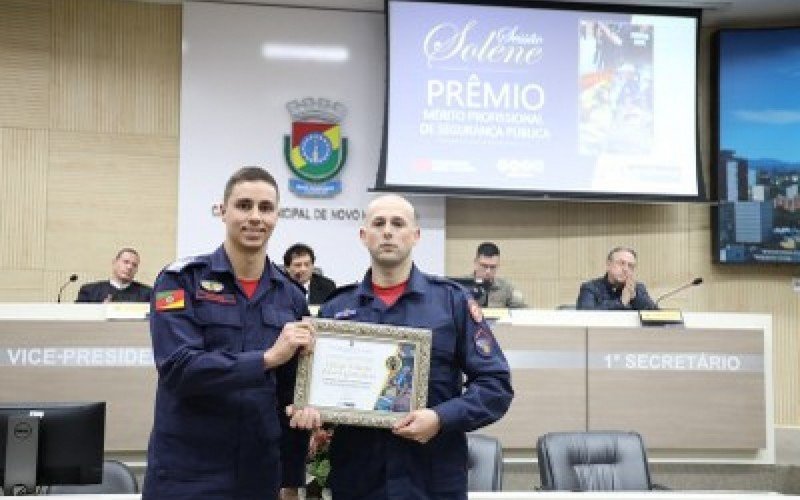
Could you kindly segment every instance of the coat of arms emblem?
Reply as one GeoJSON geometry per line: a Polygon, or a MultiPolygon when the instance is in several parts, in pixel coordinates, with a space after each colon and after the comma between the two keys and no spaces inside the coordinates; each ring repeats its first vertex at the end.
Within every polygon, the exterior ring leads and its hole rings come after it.
{"type": "Polygon", "coordinates": [[[332,179],[338,174],[346,161],[347,153],[347,139],[341,136],[341,122],[346,114],[346,108],[342,103],[323,98],[313,98],[309,97],[301,100],[293,100],[286,105],[292,120],[291,136],[284,136],[284,155],[288,166],[298,179],[291,179],[289,189],[299,196],[312,197],[331,197],[341,192],[341,181],[332,179]]]}

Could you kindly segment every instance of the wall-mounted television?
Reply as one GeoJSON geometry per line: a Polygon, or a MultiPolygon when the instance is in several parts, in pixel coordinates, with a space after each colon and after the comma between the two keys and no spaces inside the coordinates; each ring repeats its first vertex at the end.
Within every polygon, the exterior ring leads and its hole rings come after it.
{"type": "Polygon", "coordinates": [[[800,28],[773,28],[769,29],[723,29],[714,35],[712,91],[716,96],[713,112],[714,136],[714,164],[712,170],[718,205],[712,208],[714,259],[721,263],[800,263],[800,95],[800,28]]]}
{"type": "Polygon", "coordinates": [[[705,201],[697,144],[697,56],[700,9],[621,6],[563,2],[387,0],[387,95],[382,160],[375,189],[471,196],[666,200],[705,201]]]}

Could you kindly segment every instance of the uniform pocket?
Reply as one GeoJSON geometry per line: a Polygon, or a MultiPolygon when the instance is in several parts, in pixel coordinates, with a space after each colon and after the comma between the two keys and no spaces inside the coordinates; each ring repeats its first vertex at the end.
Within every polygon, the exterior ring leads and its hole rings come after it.
{"type": "Polygon", "coordinates": [[[444,377],[449,379],[452,374],[452,370],[455,365],[456,351],[456,332],[453,323],[442,323],[432,328],[432,354],[431,374],[432,378],[439,378],[444,377]]]}
{"type": "Polygon", "coordinates": [[[295,316],[290,311],[286,310],[276,309],[272,304],[265,304],[262,308],[262,320],[265,325],[270,326],[280,331],[286,323],[296,321],[295,316]]]}
{"type": "Polygon", "coordinates": [[[197,321],[203,329],[204,335],[204,347],[208,350],[220,350],[238,352],[241,348],[240,334],[242,321],[237,306],[204,303],[196,306],[194,310],[197,321]]]}

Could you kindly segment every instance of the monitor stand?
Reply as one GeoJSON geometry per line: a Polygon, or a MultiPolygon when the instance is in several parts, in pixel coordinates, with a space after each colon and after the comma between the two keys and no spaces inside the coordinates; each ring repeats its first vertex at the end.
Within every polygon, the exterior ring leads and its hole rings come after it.
{"type": "Polygon", "coordinates": [[[35,493],[37,467],[39,432],[39,417],[16,415],[8,417],[5,457],[5,473],[3,489],[3,494],[12,496],[30,494],[35,493]]]}

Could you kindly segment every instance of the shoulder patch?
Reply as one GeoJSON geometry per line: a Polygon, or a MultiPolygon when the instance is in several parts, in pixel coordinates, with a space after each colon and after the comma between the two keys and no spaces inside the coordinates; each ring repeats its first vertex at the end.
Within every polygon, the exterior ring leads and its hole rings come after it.
{"type": "Polygon", "coordinates": [[[476,328],[474,335],[474,341],[477,352],[483,357],[489,358],[493,352],[493,342],[492,335],[489,330],[483,327],[476,328]]]}
{"type": "Polygon", "coordinates": [[[196,256],[190,256],[188,257],[184,257],[177,260],[172,263],[165,268],[165,271],[170,272],[180,272],[185,268],[189,266],[201,263],[200,257],[196,256]]]}
{"type": "Polygon", "coordinates": [[[480,323],[484,320],[483,312],[480,306],[474,298],[470,298],[468,301],[468,306],[469,312],[471,317],[475,323],[480,323]]]}
{"type": "Polygon", "coordinates": [[[174,290],[169,290],[158,292],[156,294],[155,307],[157,312],[172,310],[180,310],[185,308],[185,293],[183,289],[176,289],[174,290]]]}

